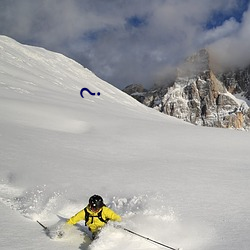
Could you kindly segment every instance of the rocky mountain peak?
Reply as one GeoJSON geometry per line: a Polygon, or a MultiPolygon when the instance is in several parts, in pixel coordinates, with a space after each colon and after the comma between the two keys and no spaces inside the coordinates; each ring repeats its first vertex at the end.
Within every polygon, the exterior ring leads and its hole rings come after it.
{"type": "Polygon", "coordinates": [[[209,54],[207,50],[206,49],[202,49],[193,55],[189,57],[178,67],[177,72],[177,77],[193,77],[197,75],[207,74],[206,73],[209,69],[210,71],[210,65],[209,54]]]}
{"type": "Polygon", "coordinates": [[[174,116],[197,125],[216,127],[244,129],[250,128],[250,109],[245,101],[237,98],[232,94],[236,93],[250,93],[246,90],[250,84],[250,77],[249,71],[231,72],[215,74],[212,68],[209,51],[204,48],[193,55],[189,57],[178,67],[175,81],[169,86],[154,87],[148,91],[141,91],[138,98],[138,91],[130,94],[138,100],[148,106],[156,109],[168,115],[174,116]]]}

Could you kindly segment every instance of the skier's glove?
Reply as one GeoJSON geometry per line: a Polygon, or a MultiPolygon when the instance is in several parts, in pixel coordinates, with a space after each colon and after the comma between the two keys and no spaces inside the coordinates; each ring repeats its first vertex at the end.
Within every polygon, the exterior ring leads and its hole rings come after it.
{"type": "Polygon", "coordinates": [[[114,227],[118,229],[123,229],[123,227],[119,224],[113,224],[114,227]]]}

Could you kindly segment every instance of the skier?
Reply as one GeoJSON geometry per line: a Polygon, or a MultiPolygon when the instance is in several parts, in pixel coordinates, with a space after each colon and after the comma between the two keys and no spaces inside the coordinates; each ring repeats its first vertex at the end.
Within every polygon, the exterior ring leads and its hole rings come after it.
{"type": "Polygon", "coordinates": [[[86,207],[70,218],[67,222],[67,224],[73,225],[80,221],[81,220],[85,220],[85,224],[89,229],[92,233],[92,238],[94,239],[97,235],[101,228],[105,226],[105,225],[109,220],[121,222],[121,217],[112,210],[110,208],[106,207],[101,196],[97,195],[94,195],[89,198],[89,203],[86,207]]]}

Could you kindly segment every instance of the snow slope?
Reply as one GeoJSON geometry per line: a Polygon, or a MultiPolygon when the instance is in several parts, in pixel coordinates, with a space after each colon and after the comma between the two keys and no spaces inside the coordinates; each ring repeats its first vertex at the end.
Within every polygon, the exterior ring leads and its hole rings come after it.
{"type": "Polygon", "coordinates": [[[113,209],[123,217],[122,225],[131,230],[172,247],[180,247],[186,250],[221,250],[250,249],[250,203],[249,198],[250,190],[249,144],[250,138],[249,132],[199,127],[188,124],[143,106],[132,98],[97,77],[91,72],[75,62],[61,55],[39,48],[22,45],[7,37],[0,36],[0,210],[2,215],[0,227],[0,249],[79,249],[102,250],[106,249],[137,250],[163,249],[157,245],[109,225],[100,233],[100,238],[91,244],[84,234],[85,229],[83,223],[68,230],[63,239],[51,239],[45,235],[37,220],[52,228],[60,222],[57,215],[67,218],[79,211],[87,204],[89,196],[96,193],[102,195],[107,205],[113,209]],[[100,96],[93,96],[84,91],[84,99],[80,95],[81,88],[87,88],[94,93],[101,92],[100,96]]]}

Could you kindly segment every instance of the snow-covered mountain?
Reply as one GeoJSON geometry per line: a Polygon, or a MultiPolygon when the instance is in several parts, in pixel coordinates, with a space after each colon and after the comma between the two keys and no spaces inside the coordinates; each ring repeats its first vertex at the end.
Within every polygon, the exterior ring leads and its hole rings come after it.
{"type": "Polygon", "coordinates": [[[249,141],[250,134],[242,131],[216,129],[194,126],[142,105],[131,97],[98,78],[91,72],[70,59],[58,54],[39,48],[22,45],[8,37],[0,36],[0,194],[1,228],[0,245],[1,249],[55,249],[110,250],[163,249],[160,246],[122,230],[109,225],[102,231],[99,238],[92,244],[84,234],[84,222],[68,230],[62,239],[49,239],[35,220],[41,221],[52,229],[59,220],[58,215],[68,218],[84,207],[88,201],[89,196],[96,193],[102,195],[106,204],[122,216],[123,226],[145,236],[175,248],[180,247],[186,250],[210,250],[214,249],[227,250],[235,249],[248,250],[250,245],[249,235],[250,201],[249,141]],[[92,96],[86,91],[80,97],[80,91],[84,87],[99,95],[92,96]]]}
{"type": "Polygon", "coordinates": [[[213,127],[244,129],[248,130],[250,126],[250,109],[247,103],[250,102],[248,99],[250,86],[249,77],[249,69],[222,72],[218,72],[213,67],[208,50],[204,49],[188,58],[177,70],[177,77],[171,86],[168,85],[156,86],[149,90],[141,90],[132,85],[124,89],[124,92],[128,93],[147,106],[152,107],[164,113],[181,119],[194,124],[213,127]]]}

